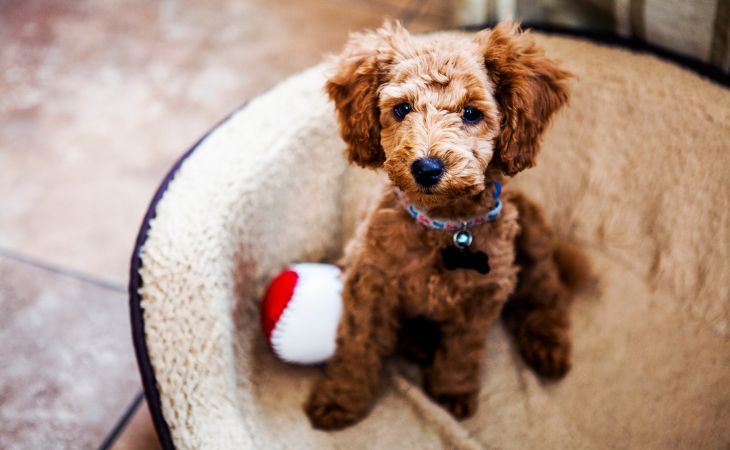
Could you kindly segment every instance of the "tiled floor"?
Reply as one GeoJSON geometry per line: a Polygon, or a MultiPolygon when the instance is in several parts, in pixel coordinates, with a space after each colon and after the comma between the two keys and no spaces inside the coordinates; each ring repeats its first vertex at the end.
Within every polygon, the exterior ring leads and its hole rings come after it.
{"type": "Polygon", "coordinates": [[[98,446],[108,433],[111,422],[125,411],[131,398],[140,388],[126,318],[128,314],[123,289],[98,285],[4,256],[0,256],[0,359],[3,363],[0,367],[0,448],[92,448],[98,446]]]}
{"type": "MultiPolygon", "coordinates": [[[[450,5],[439,0],[211,0],[194,2],[129,0],[0,0],[0,362],[0,448],[93,448],[102,445],[141,391],[130,342],[125,289],[128,261],[137,228],[156,185],[177,156],[210,127],[239,104],[295,72],[319,61],[322,54],[340,49],[349,31],[379,25],[385,16],[402,18],[413,30],[424,31],[448,27],[450,5]]],[[[155,448],[154,437],[143,403],[115,443],[117,448],[155,448]]]]}

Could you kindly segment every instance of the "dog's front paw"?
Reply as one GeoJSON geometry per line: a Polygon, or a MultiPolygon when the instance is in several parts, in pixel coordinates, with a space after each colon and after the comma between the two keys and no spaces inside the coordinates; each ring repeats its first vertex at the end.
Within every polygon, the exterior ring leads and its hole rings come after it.
{"type": "Polygon", "coordinates": [[[569,336],[565,333],[557,333],[553,336],[527,336],[520,339],[519,345],[520,351],[524,359],[538,374],[547,378],[559,379],[565,376],[571,367],[571,342],[569,336]]]}
{"type": "Polygon", "coordinates": [[[429,393],[430,396],[445,409],[451,413],[456,418],[460,420],[473,416],[477,409],[478,403],[478,392],[474,391],[475,392],[459,393],[429,393]]]}
{"type": "Polygon", "coordinates": [[[361,420],[368,412],[370,404],[366,397],[352,392],[348,392],[329,380],[325,379],[318,383],[312,391],[304,409],[313,427],[322,430],[337,430],[345,428],[361,420]]]}

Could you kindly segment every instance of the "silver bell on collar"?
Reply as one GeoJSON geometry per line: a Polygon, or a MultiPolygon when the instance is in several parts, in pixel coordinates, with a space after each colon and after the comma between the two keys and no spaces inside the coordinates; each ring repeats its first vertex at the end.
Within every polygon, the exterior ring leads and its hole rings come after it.
{"type": "Polygon", "coordinates": [[[472,235],[469,231],[465,230],[460,230],[453,234],[453,242],[456,247],[462,250],[468,248],[471,244],[473,239],[472,235]]]}

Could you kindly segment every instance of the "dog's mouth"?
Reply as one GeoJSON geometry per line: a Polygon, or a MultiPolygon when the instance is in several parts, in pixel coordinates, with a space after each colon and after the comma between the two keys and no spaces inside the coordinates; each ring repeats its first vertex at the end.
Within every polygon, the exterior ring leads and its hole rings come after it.
{"type": "Polygon", "coordinates": [[[481,193],[485,188],[484,184],[469,185],[457,187],[452,187],[445,183],[442,186],[441,183],[428,187],[424,187],[414,183],[409,183],[405,186],[395,183],[399,190],[405,194],[411,201],[426,206],[444,206],[463,198],[472,197],[481,193]]]}
{"type": "Polygon", "coordinates": [[[465,170],[447,165],[437,181],[427,180],[419,182],[418,177],[419,173],[413,170],[405,158],[393,158],[385,163],[384,168],[391,182],[410,200],[420,204],[432,206],[443,206],[462,198],[477,195],[485,189],[483,173],[479,170],[465,170]]]}

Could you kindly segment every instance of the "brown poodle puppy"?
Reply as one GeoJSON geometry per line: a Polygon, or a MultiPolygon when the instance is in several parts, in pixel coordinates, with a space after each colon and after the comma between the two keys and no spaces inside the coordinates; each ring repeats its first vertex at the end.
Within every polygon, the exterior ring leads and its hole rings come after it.
{"type": "Polygon", "coordinates": [[[570,369],[569,305],[571,292],[561,273],[551,233],[539,208],[519,194],[508,192],[498,198],[505,175],[512,176],[534,164],[542,133],[555,112],[567,101],[566,73],[544,56],[529,35],[510,22],[472,36],[442,35],[413,39],[399,24],[352,36],[325,87],[335,106],[349,161],[364,167],[384,169],[391,181],[346,253],[344,309],[338,332],[336,353],[326,366],[324,377],[316,384],[305,407],[312,424],[319,429],[340,429],[366,416],[377,393],[384,358],[394,353],[402,342],[423,363],[424,390],[459,419],[473,415],[477,406],[486,336],[491,324],[502,314],[524,359],[541,375],[560,378],[570,369]]]}

